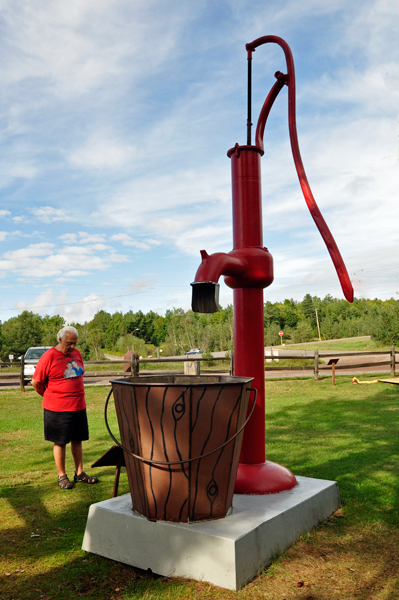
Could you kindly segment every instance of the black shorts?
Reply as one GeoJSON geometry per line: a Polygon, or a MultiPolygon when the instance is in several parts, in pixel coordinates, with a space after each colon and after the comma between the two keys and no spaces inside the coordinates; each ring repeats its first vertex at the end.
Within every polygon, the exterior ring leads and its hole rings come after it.
{"type": "Polygon", "coordinates": [[[45,440],[61,445],[67,444],[71,441],[83,441],[89,439],[89,433],[86,409],[76,411],[60,412],[56,412],[44,409],[44,434],[45,440]]]}

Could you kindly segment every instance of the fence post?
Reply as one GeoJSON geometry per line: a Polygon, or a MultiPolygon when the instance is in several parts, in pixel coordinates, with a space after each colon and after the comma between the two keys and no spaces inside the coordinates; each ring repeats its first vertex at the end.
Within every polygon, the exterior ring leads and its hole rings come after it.
{"type": "Polygon", "coordinates": [[[183,366],[184,371],[184,375],[196,376],[200,376],[200,361],[196,360],[184,361],[183,366]]]}
{"type": "Polygon", "coordinates": [[[24,392],[25,390],[24,371],[24,355],[22,355],[21,358],[21,362],[20,381],[20,391],[24,392]]]}
{"type": "Polygon", "coordinates": [[[230,355],[230,375],[233,376],[234,374],[234,352],[235,351],[231,350],[230,355]]]}
{"type": "Polygon", "coordinates": [[[133,352],[131,356],[131,371],[132,377],[138,377],[139,375],[139,364],[138,357],[137,353],[133,352]]]}
{"type": "Polygon", "coordinates": [[[314,352],[314,379],[317,380],[318,380],[319,376],[319,352],[320,351],[316,350],[314,352]]]}
{"type": "Polygon", "coordinates": [[[395,363],[396,359],[395,352],[395,346],[396,345],[392,344],[391,349],[391,376],[394,377],[395,377],[395,363]]]}

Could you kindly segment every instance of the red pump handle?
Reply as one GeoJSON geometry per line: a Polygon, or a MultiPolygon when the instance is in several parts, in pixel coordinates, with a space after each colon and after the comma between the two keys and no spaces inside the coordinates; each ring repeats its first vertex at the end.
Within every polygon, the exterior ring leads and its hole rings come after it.
{"type": "Polygon", "coordinates": [[[304,197],[313,219],[325,243],[337,272],[342,289],[346,299],[352,303],[354,296],[354,290],[342,257],[335,241],[316,203],[309,185],[301,158],[298,141],[296,123],[296,95],[294,62],[291,50],[286,41],[277,36],[270,35],[261,37],[246,45],[249,61],[258,46],[268,43],[275,43],[281,46],[285,55],[287,66],[287,75],[276,73],[277,81],[265,101],[258,121],[255,144],[263,150],[263,134],[268,115],[276,97],[284,85],[288,85],[288,108],[290,141],[295,165],[304,197]]]}

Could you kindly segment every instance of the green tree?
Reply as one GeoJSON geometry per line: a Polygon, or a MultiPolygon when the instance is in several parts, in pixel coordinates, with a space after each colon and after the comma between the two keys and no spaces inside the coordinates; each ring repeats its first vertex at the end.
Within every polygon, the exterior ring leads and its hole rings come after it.
{"type": "Polygon", "coordinates": [[[89,329],[96,329],[100,330],[105,333],[111,321],[112,317],[108,312],[102,310],[97,312],[89,324],[89,329]]]}
{"type": "Polygon", "coordinates": [[[128,333],[118,339],[116,346],[117,351],[125,355],[128,351],[133,350],[139,354],[139,356],[146,357],[148,356],[148,352],[144,340],[141,339],[129,333],[128,333]]]}
{"type": "Polygon", "coordinates": [[[276,323],[280,329],[280,312],[277,304],[272,303],[268,300],[264,305],[264,323],[265,327],[269,326],[272,323],[276,323]]]}
{"type": "Polygon", "coordinates": [[[373,337],[384,344],[392,344],[399,345],[399,302],[392,299],[379,306],[379,313],[373,324],[372,333],[373,337]]]}
{"type": "Polygon", "coordinates": [[[319,309],[320,301],[319,297],[313,297],[309,294],[306,294],[300,304],[300,310],[304,318],[310,322],[312,328],[316,328],[317,326],[316,313],[316,309],[319,309]]]}
{"type": "Polygon", "coordinates": [[[106,331],[106,348],[112,350],[116,348],[116,344],[118,339],[126,333],[124,319],[122,312],[115,312],[112,316],[106,331]]]}
{"type": "Polygon", "coordinates": [[[287,327],[292,328],[296,326],[300,318],[300,315],[297,303],[290,299],[291,300],[286,299],[280,307],[280,324],[283,329],[287,327]]]}
{"type": "Polygon", "coordinates": [[[152,343],[156,346],[158,346],[165,341],[167,330],[167,325],[165,317],[158,315],[156,315],[154,319],[154,334],[152,343]]]}
{"type": "Polygon", "coordinates": [[[314,332],[310,323],[308,320],[300,320],[296,328],[293,333],[293,339],[294,343],[300,343],[307,342],[312,340],[314,336],[314,332]]]}
{"type": "Polygon", "coordinates": [[[8,360],[8,355],[13,353],[15,357],[24,354],[30,346],[42,346],[42,337],[43,331],[42,318],[38,315],[28,311],[23,311],[19,316],[13,317],[4,323],[2,327],[3,342],[2,347],[2,352],[3,360],[8,360]]]}
{"type": "Polygon", "coordinates": [[[89,327],[87,338],[87,343],[90,348],[90,356],[97,360],[101,360],[103,357],[102,347],[105,340],[105,332],[99,328],[89,327]]]}
{"type": "Polygon", "coordinates": [[[185,334],[185,326],[184,321],[186,317],[185,312],[179,308],[173,308],[173,310],[166,310],[167,332],[165,343],[166,354],[175,355],[183,354],[187,345],[185,334]]]}
{"type": "Polygon", "coordinates": [[[42,336],[42,345],[47,346],[53,346],[57,344],[57,334],[60,329],[65,325],[65,319],[58,315],[50,316],[46,315],[46,316],[42,318],[43,335],[42,336]]]}
{"type": "Polygon", "coordinates": [[[89,326],[86,321],[83,325],[76,323],[70,323],[77,329],[78,333],[78,341],[77,346],[81,354],[83,359],[87,361],[93,358],[92,350],[88,341],[89,326]]]}
{"type": "Polygon", "coordinates": [[[265,329],[265,333],[264,338],[265,342],[265,346],[274,346],[280,344],[280,339],[279,335],[280,327],[279,325],[275,323],[270,323],[265,329]]]}

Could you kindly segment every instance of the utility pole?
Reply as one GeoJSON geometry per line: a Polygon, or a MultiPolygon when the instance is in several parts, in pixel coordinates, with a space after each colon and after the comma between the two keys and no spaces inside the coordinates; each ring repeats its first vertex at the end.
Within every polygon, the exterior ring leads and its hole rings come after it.
{"type": "MultiPolygon", "coordinates": [[[[134,335],[136,331],[139,331],[139,328],[137,328],[133,330],[132,333],[133,338],[135,337],[134,335]]],[[[132,351],[134,351],[134,340],[132,343],[132,351]]]]}
{"type": "Polygon", "coordinates": [[[317,308],[315,308],[316,318],[318,331],[319,341],[321,341],[320,329],[318,315],[317,308]]]}

